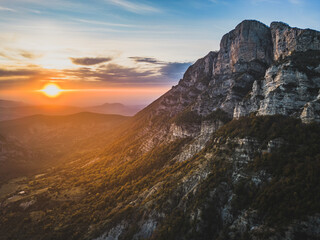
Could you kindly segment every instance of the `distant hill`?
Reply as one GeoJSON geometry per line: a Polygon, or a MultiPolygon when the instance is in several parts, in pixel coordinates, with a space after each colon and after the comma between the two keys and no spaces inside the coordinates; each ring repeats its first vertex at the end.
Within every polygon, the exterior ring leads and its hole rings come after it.
{"type": "Polygon", "coordinates": [[[82,153],[88,150],[93,150],[99,147],[100,142],[106,142],[110,131],[114,129],[129,118],[121,115],[109,115],[85,112],[70,115],[60,116],[35,115],[12,120],[2,121],[0,125],[0,181],[14,176],[25,175],[47,167],[58,165],[67,154],[71,152],[75,152],[82,153]],[[95,137],[95,142],[89,139],[95,137]],[[104,139],[104,141],[99,141],[99,139],[104,139]]]}
{"type": "Polygon", "coordinates": [[[50,115],[66,115],[71,114],[78,113],[83,111],[83,109],[75,107],[65,106],[52,106],[46,105],[38,106],[24,105],[26,106],[5,107],[0,107],[0,121],[15,119],[39,114],[50,115]]]}
{"type": "Polygon", "coordinates": [[[0,108],[4,108],[17,107],[24,106],[27,105],[22,102],[13,101],[0,99],[0,108]]]}
{"type": "Polygon", "coordinates": [[[141,110],[146,106],[142,105],[129,105],[131,106],[120,104],[122,103],[106,103],[101,105],[85,108],[88,112],[102,113],[105,114],[116,114],[128,116],[132,116],[136,114],[136,113],[141,110]]]}
{"type": "Polygon", "coordinates": [[[19,118],[38,114],[49,115],[65,115],[78,113],[83,112],[88,112],[106,114],[116,114],[128,116],[132,116],[142,109],[145,106],[141,105],[134,105],[130,106],[124,105],[120,103],[106,103],[102,105],[95,106],[89,107],[80,107],[57,105],[28,105],[23,103],[11,101],[4,100],[0,100],[0,121],[7,120],[15,119],[19,118]]]}

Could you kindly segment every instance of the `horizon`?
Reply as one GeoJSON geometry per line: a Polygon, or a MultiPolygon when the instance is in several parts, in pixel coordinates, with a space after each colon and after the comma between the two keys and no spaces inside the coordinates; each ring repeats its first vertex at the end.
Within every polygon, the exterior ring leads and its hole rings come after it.
{"type": "Polygon", "coordinates": [[[320,18],[318,12],[320,5],[318,1],[289,0],[283,1],[273,0],[227,1],[223,0],[191,1],[160,1],[97,0],[94,4],[74,1],[56,1],[52,3],[35,0],[20,0],[13,2],[6,0],[0,0],[1,23],[0,24],[2,45],[0,49],[0,99],[19,101],[35,105],[53,104],[71,106],[92,106],[107,103],[121,103],[127,105],[148,105],[176,85],[190,65],[209,52],[218,50],[221,37],[245,19],[254,19],[269,26],[272,21],[282,21],[293,27],[309,28],[319,30],[320,18]],[[62,93],[50,98],[39,92],[47,83],[56,83],[61,89],[62,93]]]}
{"type": "Polygon", "coordinates": [[[135,104],[129,105],[131,104],[126,104],[119,102],[105,102],[100,104],[88,105],[75,105],[77,104],[71,105],[63,105],[52,103],[54,104],[44,104],[38,103],[40,104],[35,103],[31,103],[20,101],[11,100],[5,99],[0,99],[0,102],[10,102],[14,104],[22,104],[22,107],[63,107],[69,107],[84,108],[93,107],[97,107],[105,105],[122,105],[128,107],[145,107],[148,105],[142,104],[135,104]]]}

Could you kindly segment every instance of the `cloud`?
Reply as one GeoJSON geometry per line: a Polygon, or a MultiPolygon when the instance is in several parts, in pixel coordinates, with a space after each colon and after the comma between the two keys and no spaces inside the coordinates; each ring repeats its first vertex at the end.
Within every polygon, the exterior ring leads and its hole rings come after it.
{"type": "Polygon", "coordinates": [[[98,58],[100,57],[95,58],[91,58],[87,57],[83,58],[74,58],[70,57],[70,61],[71,60],[73,64],[79,65],[83,65],[87,66],[94,65],[110,61],[113,59],[109,57],[105,58],[98,58]]]}
{"type": "Polygon", "coordinates": [[[39,57],[39,56],[35,54],[28,51],[22,50],[20,50],[20,55],[25,58],[31,59],[35,59],[39,57]]]}
{"type": "Polygon", "coordinates": [[[164,76],[168,77],[168,78],[176,80],[181,78],[182,77],[184,73],[191,64],[191,62],[184,62],[182,63],[178,62],[170,62],[160,68],[160,73],[164,76]]]}
{"type": "Polygon", "coordinates": [[[143,71],[137,68],[129,67],[122,66],[117,64],[106,64],[108,65],[103,65],[94,70],[90,69],[92,68],[85,67],[73,70],[66,70],[64,71],[66,75],[71,75],[79,79],[83,80],[108,83],[127,83],[134,84],[153,81],[150,78],[156,74],[153,70],[145,70],[143,71]]]}
{"type": "Polygon", "coordinates": [[[18,86],[23,86],[28,85],[28,84],[33,82],[50,80],[53,77],[59,77],[63,76],[63,72],[62,74],[59,70],[52,70],[44,69],[36,65],[29,65],[24,68],[10,69],[4,68],[0,68],[0,88],[8,88],[18,86]]]}
{"type": "Polygon", "coordinates": [[[160,12],[160,10],[151,6],[139,3],[135,3],[124,0],[108,0],[109,3],[120,7],[128,11],[132,12],[137,13],[160,12]]]}
{"type": "Polygon", "coordinates": [[[7,58],[5,59],[12,60],[17,62],[21,62],[22,58],[21,57],[28,59],[35,59],[43,56],[43,54],[38,52],[36,53],[27,50],[12,48],[8,48],[4,47],[0,53],[0,57],[7,58]]]}
{"type": "Polygon", "coordinates": [[[108,75],[116,76],[117,78],[130,77],[142,77],[149,76],[154,74],[154,72],[149,70],[147,71],[137,71],[139,70],[135,68],[125,67],[120,65],[114,64],[108,64],[108,65],[100,67],[100,69],[98,69],[108,75]]]}
{"type": "MultiPolygon", "coordinates": [[[[171,85],[177,82],[191,63],[179,62],[166,62],[160,61],[154,58],[134,57],[135,61],[152,64],[152,67],[147,67],[139,65],[135,67],[129,67],[111,63],[102,64],[93,69],[90,67],[84,66],[74,69],[46,69],[36,65],[31,65],[24,68],[8,69],[4,68],[0,68],[0,87],[7,87],[21,85],[33,82],[53,81],[68,81],[77,82],[77,84],[90,84],[90,85],[98,88],[102,86],[155,86],[153,85],[162,86],[171,85]]],[[[84,61],[87,65],[89,64],[85,61],[84,61]]]]}
{"type": "Polygon", "coordinates": [[[7,58],[7,59],[11,59],[11,57],[10,57],[6,54],[2,52],[0,52],[0,57],[7,58]]]}
{"type": "Polygon", "coordinates": [[[152,64],[161,65],[159,71],[161,75],[167,78],[170,78],[174,80],[179,79],[187,69],[192,63],[190,62],[167,62],[161,61],[155,58],[145,57],[140,57],[134,56],[136,57],[128,57],[136,62],[141,63],[147,63],[152,64]]]}
{"type": "Polygon", "coordinates": [[[73,18],[73,20],[84,23],[92,24],[97,25],[102,25],[114,27],[119,27],[130,28],[134,28],[141,27],[137,25],[125,24],[117,23],[113,23],[102,21],[89,20],[85,19],[73,18]]]}
{"type": "Polygon", "coordinates": [[[6,11],[13,12],[17,12],[17,11],[11,8],[4,7],[0,6],[0,11],[6,11]]]}
{"type": "Polygon", "coordinates": [[[128,57],[131,59],[135,61],[135,62],[142,63],[160,64],[165,64],[165,62],[157,60],[158,59],[147,57],[140,57],[134,56],[136,57],[128,57]]]}
{"type": "Polygon", "coordinates": [[[37,74],[37,72],[36,70],[24,69],[17,69],[11,70],[0,68],[0,75],[1,79],[3,77],[24,76],[29,77],[27,76],[32,76],[37,74]]]}

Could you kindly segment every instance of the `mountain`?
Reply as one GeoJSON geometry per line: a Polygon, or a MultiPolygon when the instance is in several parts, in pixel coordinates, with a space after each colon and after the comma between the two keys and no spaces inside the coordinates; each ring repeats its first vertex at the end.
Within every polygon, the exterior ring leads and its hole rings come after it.
{"type": "Polygon", "coordinates": [[[84,112],[88,112],[106,114],[115,114],[127,116],[132,116],[144,107],[141,105],[136,105],[128,106],[118,103],[106,103],[102,105],[97,106],[85,107],[80,107],[57,105],[28,105],[21,103],[4,100],[0,100],[0,121],[7,120],[15,119],[39,114],[48,115],[66,115],[84,112]]]}
{"type": "MultiPolygon", "coordinates": [[[[99,148],[99,144],[98,140],[106,138],[102,134],[108,134],[109,131],[125,122],[128,118],[120,115],[108,115],[84,112],[70,115],[60,116],[35,115],[14,120],[2,121],[0,127],[1,147],[0,176],[0,180],[7,179],[13,176],[22,176],[42,170],[62,163],[64,164],[73,159],[65,157],[71,152],[83,153],[89,149],[99,148]],[[89,143],[88,142],[82,143],[87,139],[91,139],[93,136],[97,142],[89,143]]],[[[107,142],[107,139],[102,142],[107,142]]]]}
{"type": "Polygon", "coordinates": [[[270,240],[291,239],[320,239],[320,125],[319,121],[320,57],[320,33],[314,30],[293,28],[284,23],[274,22],[269,26],[254,20],[244,20],[233,30],[222,37],[219,51],[209,53],[190,67],[176,86],[134,116],[100,137],[85,138],[82,146],[88,146],[87,151],[81,154],[73,150],[66,156],[68,163],[43,172],[43,174],[22,179],[9,181],[0,188],[0,232],[3,239],[93,239],[97,240],[114,239],[202,239],[266,239],[270,240]],[[90,144],[99,142],[99,147],[90,148],[90,144]]]}
{"type": "Polygon", "coordinates": [[[115,114],[127,116],[132,116],[144,108],[144,105],[135,105],[127,106],[120,103],[107,103],[100,105],[87,108],[84,109],[89,112],[90,112],[106,114],[115,114]]]}
{"type": "Polygon", "coordinates": [[[0,99],[0,108],[6,108],[15,107],[24,106],[25,104],[21,102],[6,100],[0,99]]]}
{"type": "Polygon", "coordinates": [[[81,108],[68,106],[43,105],[41,106],[25,105],[21,105],[23,106],[4,107],[0,107],[0,111],[1,115],[0,120],[1,121],[16,119],[25,117],[39,114],[48,115],[65,115],[78,113],[83,111],[81,108]]]}

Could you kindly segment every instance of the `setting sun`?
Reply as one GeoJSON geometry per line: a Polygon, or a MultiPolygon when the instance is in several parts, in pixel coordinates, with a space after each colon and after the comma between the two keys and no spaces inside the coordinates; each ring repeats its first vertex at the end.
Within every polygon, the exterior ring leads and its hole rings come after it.
{"type": "Polygon", "coordinates": [[[49,84],[48,84],[42,89],[38,91],[45,93],[44,94],[47,96],[53,98],[59,96],[61,92],[62,91],[58,85],[51,83],[49,84]]]}

